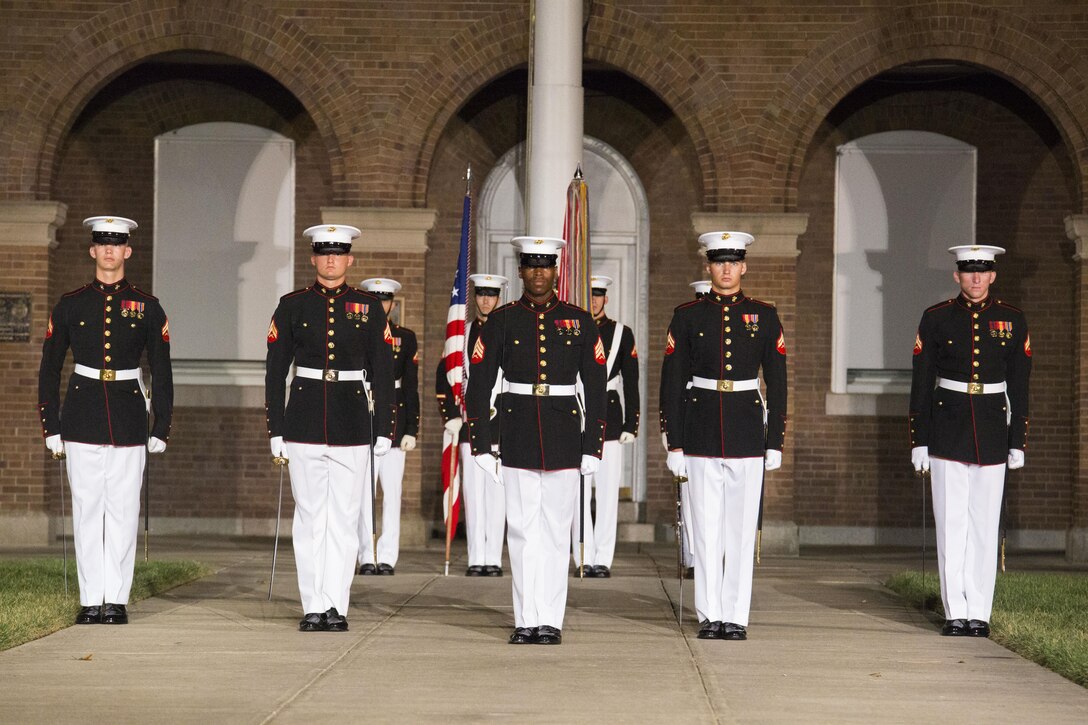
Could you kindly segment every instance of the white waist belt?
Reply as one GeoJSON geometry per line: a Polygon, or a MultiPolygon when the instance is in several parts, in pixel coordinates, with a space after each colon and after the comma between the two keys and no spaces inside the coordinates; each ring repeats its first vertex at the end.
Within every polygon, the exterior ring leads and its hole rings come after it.
{"type": "Polygon", "coordinates": [[[995,383],[971,383],[955,381],[942,378],[937,378],[937,386],[943,388],[956,392],[971,394],[997,394],[1006,392],[1007,386],[1005,382],[995,383]]]}
{"type": "Polygon", "coordinates": [[[295,375],[306,379],[323,380],[327,382],[354,381],[364,381],[366,377],[366,370],[335,370],[329,369],[325,370],[307,367],[297,366],[295,375]]]}
{"type": "Polygon", "coordinates": [[[508,392],[520,395],[545,396],[574,396],[576,393],[576,385],[564,385],[532,384],[508,382],[506,385],[508,392]]]}
{"type": "Polygon", "coordinates": [[[622,378],[618,375],[610,379],[606,383],[606,391],[619,391],[621,388],[622,378]]]}
{"type": "Polygon", "coordinates": [[[105,381],[118,381],[135,380],[140,379],[141,374],[140,368],[119,370],[107,369],[97,369],[86,366],[77,363],[74,367],[75,373],[84,377],[105,381]]]}
{"type": "Polygon", "coordinates": [[[723,392],[737,392],[755,390],[759,389],[759,379],[739,380],[717,380],[693,376],[691,382],[691,387],[723,392]]]}

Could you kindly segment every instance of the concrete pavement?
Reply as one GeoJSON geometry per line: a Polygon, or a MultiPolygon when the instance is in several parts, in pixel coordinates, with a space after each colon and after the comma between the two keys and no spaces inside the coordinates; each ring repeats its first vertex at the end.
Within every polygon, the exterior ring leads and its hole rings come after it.
{"type": "Polygon", "coordinates": [[[512,625],[510,579],[464,578],[464,557],[451,564],[451,577],[441,577],[442,553],[438,549],[404,552],[395,577],[356,577],[348,633],[302,634],[290,545],[281,548],[273,602],[266,601],[271,548],[266,542],[174,540],[155,543],[157,557],[199,559],[218,569],[214,575],[130,607],[131,625],[73,627],[0,654],[0,722],[171,722],[232,723],[399,722],[441,718],[452,723],[491,720],[547,722],[928,722],[941,721],[1082,723],[1088,721],[1088,691],[985,640],[939,637],[936,623],[904,605],[879,583],[890,573],[917,565],[914,555],[829,551],[793,559],[768,559],[757,569],[748,642],[696,640],[691,582],[686,582],[683,635],[676,626],[675,550],[663,545],[620,550],[612,580],[571,580],[563,646],[507,646],[512,625]]]}

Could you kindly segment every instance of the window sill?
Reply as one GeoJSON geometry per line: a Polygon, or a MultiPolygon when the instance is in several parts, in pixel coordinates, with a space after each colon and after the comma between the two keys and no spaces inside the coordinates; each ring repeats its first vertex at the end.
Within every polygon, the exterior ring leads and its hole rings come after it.
{"type": "Polygon", "coordinates": [[[909,393],[901,392],[861,393],[836,393],[828,392],[825,397],[825,413],[829,416],[907,417],[909,408],[909,393]]]}

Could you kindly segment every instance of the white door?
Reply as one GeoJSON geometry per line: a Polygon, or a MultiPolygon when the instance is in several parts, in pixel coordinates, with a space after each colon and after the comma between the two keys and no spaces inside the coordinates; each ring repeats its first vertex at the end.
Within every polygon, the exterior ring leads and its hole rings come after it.
{"type": "MultiPolygon", "coordinates": [[[[585,137],[583,149],[583,171],[588,189],[590,230],[591,272],[614,278],[605,314],[632,328],[637,346],[647,338],[648,267],[648,207],[644,190],[631,166],[614,148],[596,139],[585,137]]],[[[479,195],[474,272],[497,272],[512,280],[502,302],[518,298],[522,291],[517,272],[517,259],[510,242],[513,237],[526,234],[523,199],[524,149],[521,144],[506,153],[485,180],[479,195]]],[[[637,443],[624,447],[624,470],[622,487],[630,487],[633,500],[645,501],[645,465],[647,436],[654,437],[651,429],[641,426],[637,443]]],[[[640,394],[644,419],[646,395],[646,359],[640,358],[640,394]]]]}

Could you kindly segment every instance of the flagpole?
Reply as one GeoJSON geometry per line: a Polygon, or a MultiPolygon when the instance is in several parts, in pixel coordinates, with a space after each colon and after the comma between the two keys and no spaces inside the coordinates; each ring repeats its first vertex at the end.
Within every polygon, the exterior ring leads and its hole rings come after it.
{"type": "Polygon", "coordinates": [[[448,576],[451,556],[451,548],[453,528],[453,511],[455,500],[457,465],[458,443],[455,437],[445,431],[444,438],[448,436],[452,439],[450,445],[450,459],[448,484],[446,494],[447,503],[446,508],[446,523],[445,556],[444,576],[448,576]]]}

